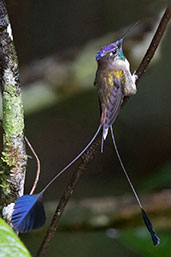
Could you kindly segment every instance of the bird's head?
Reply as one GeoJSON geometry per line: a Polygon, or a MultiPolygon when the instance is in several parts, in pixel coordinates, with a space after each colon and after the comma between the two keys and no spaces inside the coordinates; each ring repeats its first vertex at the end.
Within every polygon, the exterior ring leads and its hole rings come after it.
{"type": "Polygon", "coordinates": [[[99,52],[97,53],[96,58],[97,61],[100,66],[102,65],[108,66],[112,66],[116,64],[117,64],[118,61],[125,62],[125,57],[122,50],[122,45],[123,39],[121,39],[102,48],[101,48],[99,52]]]}
{"type": "Polygon", "coordinates": [[[134,24],[134,25],[130,27],[122,37],[121,39],[104,47],[100,49],[96,55],[96,60],[98,63],[98,67],[107,68],[114,68],[117,66],[122,66],[126,64],[128,62],[123,53],[122,49],[122,45],[123,41],[127,36],[140,21],[139,21],[134,24]]]}

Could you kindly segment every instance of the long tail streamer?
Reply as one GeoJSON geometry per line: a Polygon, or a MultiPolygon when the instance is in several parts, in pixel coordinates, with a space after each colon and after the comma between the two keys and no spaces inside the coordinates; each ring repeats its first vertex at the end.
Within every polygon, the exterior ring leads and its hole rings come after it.
{"type": "Polygon", "coordinates": [[[15,203],[14,208],[14,210],[12,216],[12,224],[15,230],[20,232],[23,233],[32,231],[34,229],[39,228],[45,224],[46,218],[43,204],[42,200],[43,194],[52,183],[70,167],[73,163],[77,161],[80,157],[88,148],[93,142],[99,133],[101,129],[102,125],[100,124],[94,136],[83,150],[66,166],[48,183],[40,193],[36,194],[28,195],[24,195],[18,198],[15,203]]]}
{"type": "Polygon", "coordinates": [[[159,238],[154,231],[153,228],[152,224],[146,213],[143,208],[139,198],[132,183],[124,166],[122,161],[118,150],[117,147],[113,131],[112,126],[110,126],[110,129],[113,143],[114,147],[115,150],[119,161],[123,171],[133,192],[138,203],[139,207],[140,207],[144,222],[147,228],[150,233],[154,246],[156,246],[160,244],[160,240],[159,238]]]}

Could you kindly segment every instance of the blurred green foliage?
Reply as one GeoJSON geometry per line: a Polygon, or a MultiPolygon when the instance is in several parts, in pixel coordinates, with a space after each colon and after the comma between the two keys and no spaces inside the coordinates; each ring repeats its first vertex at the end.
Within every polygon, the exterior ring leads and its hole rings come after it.
{"type": "Polygon", "coordinates": [[[171,162],[164,164],[165,165],[160,168],[155,170],[153,173],[146,177],[144,182],[141,182],[141,184],[139,188],[141,192],[143,192],[147,193],[162,189],[169,188],[171,187],[171,162]]]}
{"type": "Polygon", "coordinates": [[[139,257],[141,256],[148,257],[170,257],[171,255],[171,235],[169,231],[161,232],[161,230],[158,234],[160,238],[160,244],[158,247],[154,247],[151,240],[150,236],[147,236],[148,232],[145,228],[137,228],[133,230],[129,230],[121,231],[119,234],[119,238],[121,242],[122,242],[124,246],[128,247],[128,249],[132,250],[132,251],[137,253],[139,257]]]}

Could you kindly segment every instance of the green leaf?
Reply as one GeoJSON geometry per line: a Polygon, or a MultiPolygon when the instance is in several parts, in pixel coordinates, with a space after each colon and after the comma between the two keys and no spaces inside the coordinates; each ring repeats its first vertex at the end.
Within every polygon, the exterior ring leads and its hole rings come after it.
{"type": "Polygon", "coordinates": [[[17,236],[11,228],[0,218],[0,257],[31,257],[30,253],[28,251],[24,245],[17,236]]]}

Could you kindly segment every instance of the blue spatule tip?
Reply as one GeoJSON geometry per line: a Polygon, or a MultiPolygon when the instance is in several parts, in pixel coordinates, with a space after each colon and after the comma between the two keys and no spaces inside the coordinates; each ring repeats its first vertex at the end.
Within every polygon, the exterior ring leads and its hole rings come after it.
{"type": "Polygon", "coordinates": [[[141,212],[145,223],[147,228],[151,235],[152,240],[155,247],[159,245],[160,243],[160,239],[156,234],[153,229],[152,224],[144,210],[144,209],[141,208],[141,212]]]}
{"type": "Polygon", "coordinates": [[[12,218],[12,224],[15,230],[16,230],[22,233],[29,232],[34,229],[35,229],[39,228],[45,224],[46,218],[44,209],[42,201],[42,193],[38,193],[40,194],[28,195],[24,195],[18,198],[15,204],[13,213],[12,218]]]}

